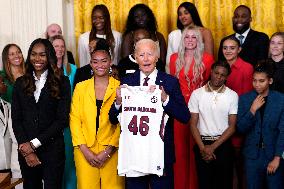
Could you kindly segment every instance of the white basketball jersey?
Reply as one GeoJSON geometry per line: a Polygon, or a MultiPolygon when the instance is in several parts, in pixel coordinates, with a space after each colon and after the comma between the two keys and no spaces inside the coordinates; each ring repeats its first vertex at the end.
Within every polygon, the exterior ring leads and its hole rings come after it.
{"type": "Polygon", "coordinates": [[[161,90],[157,87],[154,92],[151,93],[148,86],[138,86],[132,87],[129,86],[121,89],[122,103],[122,111],[119,118],[121,126],[121,131],[119,143],[118,160],[118,172],[119,176],[136,177],[152,174],[155,174],[159,176],[163,176],[164,162],[164,144],[163,139],[165,126],[168,118],[163,109],[161,99],[161,90]]]}

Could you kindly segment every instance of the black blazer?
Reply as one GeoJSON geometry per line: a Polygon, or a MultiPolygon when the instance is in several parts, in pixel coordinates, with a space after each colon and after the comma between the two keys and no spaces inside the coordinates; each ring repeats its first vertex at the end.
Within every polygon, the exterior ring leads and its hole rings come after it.
{"type": "MultiPolygon", "coordinates": [[[[242,49],[239,55],[243,60],[255,66],[259,60],[263,60],[267,59],[268,56],[269,40],[268,36],[264,33],[256,31],[255,31],[251,29],[250,30],[242,46],[242,49]]],[[[225,58],[222,52],[222,47],[224,39],[225,38],[223,38],[220,43],[218,54],[218,59],[221,60],[225,60],[225,58]]],[[[235,36],[235,34],[231,34],[230,36],[235,36]]]]}
{"type": "Polygon", "coordinates": [[[68,77],[63,76],[60,95],[60,99],[58,99],[51,97],[49,90],[47,86],[47,80],[42,90],[38,102],[35,101],[34,95],[29,96],[24,93],[23,86],[23,76],[17,79],[14,86],[12,100],[12,125],[14,132],[16,138],[19,144],[25,143],[37,137],[41,143],[43,147],[51,141],[57,138],[63,138],[63,129],[69,126],[69,116],[71,99],[70,84],[68,77]]]}
{"type": "MultiPolygon", "coordinates": [[[[190,114],[184,99],[181,92],[178,80],[174,77],[161,71],[158,71],[156,80],[156,84],[164,87],[165,92],[169,95],[169,99],[168,104],[164,106],[164,110],[169,116],[167,124],[165,128],[164,145],[164,157],[165,163],[172,163],[175,161],[174,138],[174,129],[173,125],[174,119],[176,119],[183,123],[188,123],[190,118],[190,114]]],[[[140,72],[139,70],[126,77],[121,80],[121,84],[126,84],[130,86],[140,86],[140,72]]],[[[120,111],[116,109],[114,103],[110,110],[109,115],[110,121],[113,125],[118,123],[117,117],[120,111]]]]}

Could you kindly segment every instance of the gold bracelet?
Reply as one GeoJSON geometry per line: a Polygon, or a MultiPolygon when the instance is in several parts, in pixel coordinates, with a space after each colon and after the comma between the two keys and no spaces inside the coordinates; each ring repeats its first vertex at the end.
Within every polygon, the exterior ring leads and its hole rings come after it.
{"type": "Polygon", "coordinates": [[[107,156],[109,159],[111,157],[104,149],[104,153],[108,155],[107,156]]]}

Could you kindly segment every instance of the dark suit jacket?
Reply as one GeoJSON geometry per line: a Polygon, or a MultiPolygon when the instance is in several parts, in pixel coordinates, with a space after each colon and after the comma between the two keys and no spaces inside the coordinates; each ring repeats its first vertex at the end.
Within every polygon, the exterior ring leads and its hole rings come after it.
{"type": "MultiPolygon", "coordinates": [[[[268,36],[264,33],[256,31],[255,31],[251,29],[250,30],[242,46],[242,49],[239,55],[244,61],[248,62],[254,66],[256,65],[259,60],[265,60],[268,56],[269,40],[268,36]]],[[[225,60],[225,58],[222,52],[222,47],[224,39],[222,39],[220,43],[218,54],[218,59],[221,60],[225,60]]],[[[233,34],[229,36],[235,36],[235,34],[233,34]]]]}
{"type": "MultiPolygon", "coordinates": [[[[34,96],[29,96],[24,93],[23,84],[23,76],[16,80],[14,87],[12,101],[12,125],[14,133],[19,145],[20,144],[27,142],[35,138],[38,138],[42,145],[41,148],[50,143],[50,141],[60,138],[63,142],[63,128],[68,127],[69,125],[69,116],[71,99],[70,88],[70,83],[68,77],[64,77],[62,81],[60,96],[60,99],[58,99],[51,97],[47,84],[47,80],[42,90],[38,102],[36,103],[34,96]]],[[[64,150],[64,144],[63,147],[64,150]]]]}
{"type": "Polygon", "coordinates": [[[261,121],[261,117],[259,109],[256,113],[254,117],[250,110],[250,108],[254,100],[258,94],[254,91],[248,93],[240,96],[239,102],[237,124],[237,130],[242,133],[246,133],[246,137],[244,147],[244,156],[247,158],[255,159],[258,157],[259,147],[258,147],[261,135],[261,126],[262,130],[263,141],[265,148],[264,148],[266,155],[268,159],[272,160],[274,156],[281,156],[284,151],[284,95],[276,91],[270,90],[268,95],[267,102],[264,112],[263,121],[261,121]]]}
{"type": "Polygon", "coordinates": [[[93,76],[93,72],[91,66],[88,64],[82,67],[77,69],[75,74],[74,85],[74,90],[76,85],[76,84],[82,81],[88,80],[89,79],[93,76]]]}
{"type": "MultiPolygon", "coordinates": [[[[160,71],[158,72],[156,80],[156,84],[164,87],[165,92],[169,95],[169,100],[168,104],[164,107],[164,111],[169,115],[169,119],[165,128],[164,145],[165,146],[164,157],[165,163],[173,163],[175,160],[174,142],[173,127],[173,119],[176,119],[184,123],[188,123],[190,116],[190,114],[184,99],[181,92],[178,80],[174,77],[170,75],[160,71]]],[[[122,79],[121,84],[126,84],[130,86],[140,86],[140,72],[139,70],[128,76],[122,79]]],[[[110,120],[112,124],[117,124],[118,120],[117,117],[120,111],[116,110],[114,103],[109,111],[110,120]]]]}

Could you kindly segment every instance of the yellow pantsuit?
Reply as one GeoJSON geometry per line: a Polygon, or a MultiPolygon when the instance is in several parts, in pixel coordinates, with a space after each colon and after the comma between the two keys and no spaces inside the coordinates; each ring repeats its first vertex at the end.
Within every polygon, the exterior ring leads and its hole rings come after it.
{"type": "Polygon", "coordinates": [[[116,89],[120,83],[112,77],[109,78],[109,83],[105,94],[100,112],[99,125],[97,132],[96,131],[96,120],[97,114],[96,99],[94,87],[94,77],[90,79],[77,84],[73,95],[70,116],[70,126],[74,151],[74,157],[76,169],[78,189],[124,189],[124,177],[119,177],[117,174],[117,151],[111,155],[111,157],[107,160],[102,168],[92,167],[85,158],[78,146],[82,144],[86,144],[90,150],[96,154],[104,150],[109,145],[117,147],[120,133],[120,125],[112,125],[109,120],[108,115],[109,110],[115,99],[116,95],[116,89]]]}

